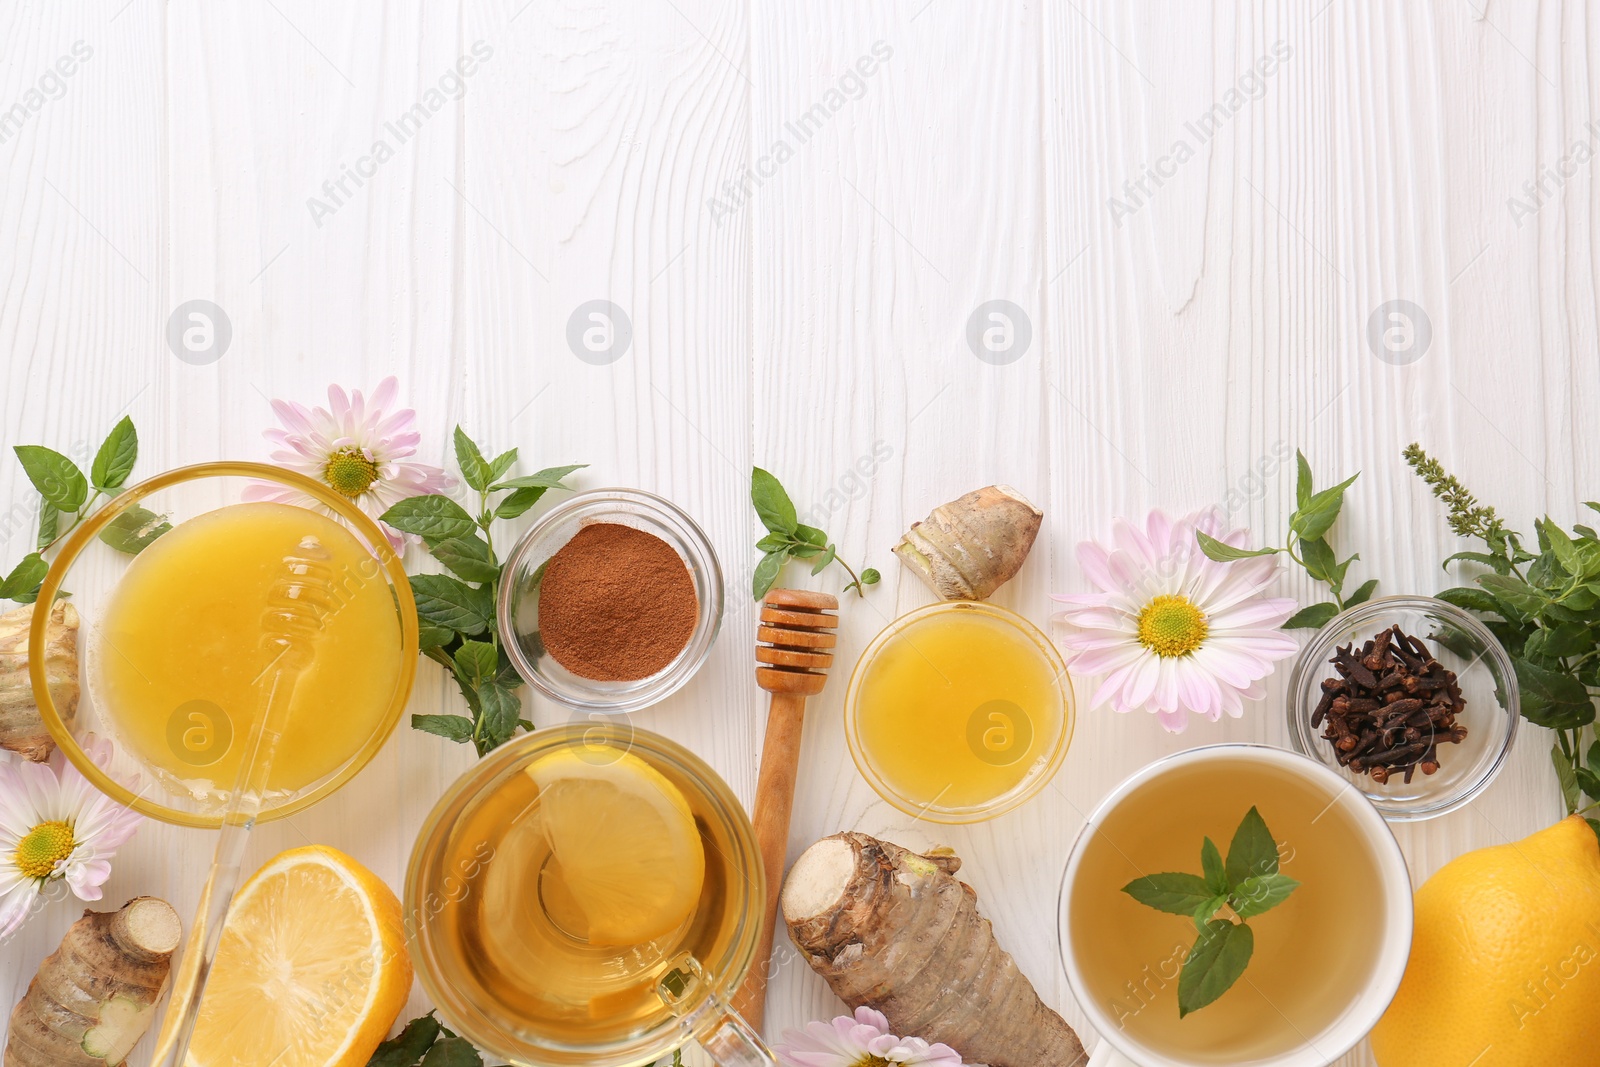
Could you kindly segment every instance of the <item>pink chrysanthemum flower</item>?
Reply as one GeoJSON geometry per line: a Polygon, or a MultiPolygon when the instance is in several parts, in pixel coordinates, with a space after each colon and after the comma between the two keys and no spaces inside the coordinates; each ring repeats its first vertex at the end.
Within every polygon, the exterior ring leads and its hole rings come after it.
{"type": "MultiPolygon", "coordinates": [[[[9,936],[28,918],[49,883],[60,880],[82,901],[98,901],[110,872],[114,851],[131,837],[144,819],[98,791],[58,751],[49,763],[0,763],[0,939],[9,936]]],[[[89,735],[83,748],[99,767],[108,765],[112,745],[89,735]]]]}
{"type": "MultiPolygon", "coordinates": [[[[445,492],[453,486],[453,479],[439,467],[413,461],[421,435],[415,428],[415,410],[408,408],[392,410],[398,392],[397,380],[392,376],[384,379],[369,399],[357,389],[348,394],[338,385],[328,387],[329,408],[307,408],[295,402],[274,399],[271,404],[282,426],[266,429],[262,436],[279,448],[270,455],[275,462],[319,480],[356,503],[367,514],[376,520],[396,502],[411,496],[445,492]]],[[[244,499],[276,501],[326,510],[310,497],[285,486],[263,483],[246,487],[244,499]]],[[[384,526],[396,549],[403,546],[404,536],[384,526]]]]}
{"type": "Polygon", "coordinates": [[[1116,523],[1111,545],[1081,542],[1077,554],[1082,571],[1099,592],[1053,597],[1068,606],[1057,616],[1075,629],[1061,641],[1071,664],[1083,673],[1105,675],[1093,699],[1095,706],[1110,704],[1119,712],[1147,709],[1172,733],[1184,731],[1190,713],[1216,721],[1224,714],[1241,717],[1244,699],[1261,699],[1273,663],[1296,652],[1297,644],[1281,627],[1297,607],[1292,599],[1261,596],[1278,569],[1272,555],[1226,563],[1209,560],[1197,545],[1197,529],[1235,547],[1246,547],[1247,534],[1227,531],[1221,515],[1214,507],[1174,522],[1159,510],[1151,512],[1142,531],[1124,519],[1116,523]]]}
{"type": "Polygon", "coordinates": [[[802,1030],[788,1029],[775,1050],[783,1067],[890,1067],[894,1065],[933,1065],[937,1067],[963,1067],[960,1055],[944,1044],[930,1044],[918,1038],[899,1038],[889,1033],[886,1016],[863,1005],[851,1016],[838,1016],[830,1022],[813,1021],[802,1030]]]}

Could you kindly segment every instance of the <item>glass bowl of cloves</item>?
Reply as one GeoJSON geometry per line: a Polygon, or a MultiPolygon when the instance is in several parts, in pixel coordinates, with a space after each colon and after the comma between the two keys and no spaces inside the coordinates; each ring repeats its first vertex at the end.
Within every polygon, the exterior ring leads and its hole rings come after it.
{"type": "Polygon", "coordinates": [[[1392,596],[1353,606],[1330,620],[1300,652],[1290,676],[1288,699],[1289,733],[1294,748],[1342,774],[1392,822],[1423,820],[1457,809],[1481,793],[1500,771],[1514,742],[1521,714],[1513,660],[1480,620],[1449,603],[1427,596],[1392,596]]]}

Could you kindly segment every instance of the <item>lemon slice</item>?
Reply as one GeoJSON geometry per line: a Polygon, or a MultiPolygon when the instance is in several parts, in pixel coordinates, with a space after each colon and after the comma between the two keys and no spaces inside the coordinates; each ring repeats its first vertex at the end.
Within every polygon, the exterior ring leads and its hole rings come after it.
{"type": "Polygon", "coordinates": [[[639,757],[616,750],[587,748],[588,759],[569,749],[555,752],[531,763],[525,771],[539,787],[544,832],[556,860],[545,872],[546,892],[547,907],[555,899],[574,905],[587,921],[587,931],[569,930],[600,946],[634,946],[667,935],[681,925],[698,906],[705,873],[704,849],[689,804],[675,785],[639,757]]]}
{"type": "Polygon", "coordinates": [[[187,1060],[190,1067],[364,1067],[406,1002],[412,979],[412,968],[404,941],[401,904],[382,881],[348,856],[330,848],[316,846],[286,851],[268,862],[242,886],[231,907],[207,985],[187,1060]]]}

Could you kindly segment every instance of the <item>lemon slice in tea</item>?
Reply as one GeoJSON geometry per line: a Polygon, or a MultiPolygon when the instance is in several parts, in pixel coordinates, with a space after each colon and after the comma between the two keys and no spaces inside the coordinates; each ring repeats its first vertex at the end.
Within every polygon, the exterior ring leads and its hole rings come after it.
{"type": "Polygon", "coordinates": [[[587,930],[569,930],[600,946],[635,946],[669,934],[691,916],[699,902],[705,871],[704,851],[691,809],[679,788],[639,757],[617,750],[585,748],[586,757],[571,750],[558,751],[534,761],[525,771],[540,788],[541,818],[555,862],[545,871],[547,907],[554,897],[582,914],[587,930]]]}

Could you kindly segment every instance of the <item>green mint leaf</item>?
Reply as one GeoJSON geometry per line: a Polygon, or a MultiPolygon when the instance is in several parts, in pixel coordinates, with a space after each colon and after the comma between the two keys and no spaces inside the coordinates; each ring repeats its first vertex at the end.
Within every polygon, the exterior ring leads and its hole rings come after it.
{"type": "Polygon", "coordinates": [[[515,464],[518,457],[518,448],[512,448],[496,457],[490,462],[488,470],[488,481],[492,483],[504,476],[515,464]]]}
{"type": "Polygon", "coordinates": [[[429,625],[419,625],[418,647],[423,650],[431,648],[442,648],[448,645],[456,636],[455,631],[446,628],[429,625]]]}
{"type": "Polygon", "coordinates": [[[1499,610],[1494,598],[1484,590],[1470,587],[1457,587],[1444,590],[1436,594],[1437,598],[1458,607],[1482,613],[1497,614],[1499,610]]]}
{"type": "Polygon", "coordinates": [[[1197,531],[1196,536],[1202,552],[1210,559],[1220,562],[1228,562],[1274,554],[1281,550],[1274,548],[1264,548],[1253,550],[1238,548],[1227,544],[1201,531],[1197,531]]]}
{"type": "Polygon", "coordinates": [[[1545,655],[1557,658],[1566,658],[1584,655],[1595,646],[1595,632],[1584,623],[1578,622],[1565,622],[1553,627],[1548,627],[1542,631],[1544,635],[1543,650],[1545,655]]]}
{"type": "Polygon", "coordinates": [[[818,556],[811,569],[811,574],[814,576],[820,573],[830,563],[836,558],[836,546],[830,544],[824,552],[818,556]]]}
{"type": "Polygon", "coordinates": [[[122,486],[134,468],[138,450],[137,433],[130,417],[124,416],[115,426],[101,445],[92,463],[90,478],[95,487],[103,489],[116,489],[122,486]]]}
{"type": "Polygon", "coordinates": [[[1201,851],[1202,872],[1205,883],[1210,893],[1214,895],[1225,895],[1231,886],[1219,851],[1216,845],[1209,837],[1205,837],[1201,851]]]}
{"type": "Polygon", "coordinates": [[[530,509],[548,490],[544,487],[518,488],[501,500],[495,510],[495,517],[502,519],[512,519],[520,516],[530,509]]]}
{"type": "Polygon", "coordinates": [[[38,520],[38,531],[36,541],[36,547],[41,551],[53,543],[58,534],[60,513],[56,506],[41,499],[38,520]]]}
{"type": "Polygon", "coordinates": [[[464,537],[452,537],[437,541],[429,541],[429,547],[433,557],[458,576],[470,582],[493,582],[500,575],[500,567],[492,561],[490,547],[482,537],[474,534],[464,537]]]}
{"type": "Polygon", "coordinates": [[[511,739],[520,723],[520,701],[513,691],[496,681],[489,681],[479,688],[478,695],[481,707],[481,729],[476,736],[480,755],[500,746],[511,739]]]}
{"type": "Polygon", "coordinates": [[[1235,983],[1245,970],[1253,953],[1254,942],[1253,933],[1247,925],[1218,920],[1209,921],[1185,961],[1180,974],[1178,994],[1180,1018],[1216,1001],[1235,983]]]}
{"type": "Polygon", "coordinates": [[[1460,560],[1474,562],[1491,567],[1495,572],[1504,575],[1511,573],[1511,565],[1509,559],[1502,555],[1495,555],[1472,551],[1459,551],[1446,557],[1441,565],[1442,569],[1447,569],[1451,563],[1460,560]]]}
{"type": "Polygon", "coordinates": [[[1165,873],[1144,876],[1129,883],[1121,889],[1140,903],[1160,911],[1180,915],[1191,915],[1202,905],[1215,896],[1204,879],[1192,874],[1176,873],[1165,873]]]}
{"type": "MultiPolygon", "coordinates": [[[[473,736],[474,724],[472,719],[462,715],[419,714],[411,716],[411,724],[413,729],[443,737],[454,742],[463,743],[471,741],[473,736]]],[[[406,1063],[415,1063],[415,1056],[409,1061],[395,1061],[406,1063]]]]}
{"type": "Polygon", "coordinates": [[[535,488],[544,489],[569,489],[564,483],[564,479],[574,472],[584,468],[588,464],[576,464],[543,469],[533,474],[509,479],[495,483],[490,488],[494,490],[535,488]]]}
{"type": "Polygon", "coordinates": [[[868,567],[861,572],[860,579],[860,584],[865,585],[870,585],[877,584],[881,579],[881,573],[875,568],[868,567]]]}
{"type": "Polygon", "coordinates": [[[82,471],[67,457],[46,447],[34,445],[20,445],[13,448],[30,481],[46,501],[65,513],[76,513],[82,508],[88,496],[88,483],[82,471]]]}
{"type": "Polygon", "coordinates": [[[440,1041],[431,1048],[423,1058],[421,1067],[481,1067],[483,1062],[481,1057],[472,1045],[461,1037],[451,1036],[440,1041]]]}
{"type": "Polygon", "coordinates": [[[449,575],[410,575],[410,582],[416,602],[419,621],[434,626],[446,628],[471,636],[483,633],[494,625],[495,607],[488,589],[472,587],[449,575]]]}
{"type": "Polygon", "coordinates": [[[1305,505],[1301,507],[1291,516],[1290,525],[1292,531],[1303,541],[1322,537],[1332,527],[1341,510],[1345,491],[1359,476],[1359,472],[1337,485],[1312,495],[1305,505]]]}
{"type": "Polygon", "coordinates": [[[1230,885],[1237,887],[1248,878],[1277,874],[1279,869],[1279,856],[1277,844],[1256,807],[1252,806],[1241,821],[1230,844],[1227,861],[1227,877],[1230,885]]]}
{"type": "Polygon", "coordinates": [[[826,533],[820,529],[802,524],[797,524],[794,530],[795,537],[800,541],[820,549],[826,548],[829,542],[826,533]]]}
{"type": "Polygon", "coordinates": [[[1346,607],[1354,607],[1369,600],[1378,586],[1378,579],[1369,579],[1356,589],[1345,601],[1346,607]]]}
{"type": "Polygon", "coordinates": [[[774,585],[788,554],[786,550],[768,551],[758,564],[753,574],[752,585],[753,598],[759,602],[774,585]]]}
{"type": "Polygon", "coordinates": [[[456,652],[454,658],[458,673],[462,680],[476,690],[496,676],[498,664],[498,651],[492,643],[481,641],[465,641],[456,652]]]}
{"type": "Polygon", "coordinates": [[[0,584],[0,599],[12,600],[19,603],[30,602],[35,599],[41,583],[49,569],[49,565],[37,552],[27,554],[0,584]]]}
{"type": "Polygon", "coordinates": [[[1585,767],[1576,767],[1575,774],[1577,781],[1583,793],[1591,800],[1600,800],[1600,775],[1585,767]]]}
{"type": "MultiPolygon", "coordinates": [[[[414,1067],[439,1036],[442,1026],[431,1013],[410,1021],[398,1036],[381,1044],[369,1061],[368,1067],[414,1067]]],[[[416,716],[413,718],[428,718],[424,716],[416,716]]]]}
{"type": "Polygon", "coordinates": [[[1208,924],[1219,909],[1228,903],[1229,898],[1227,894],[1220,894],[1210,898],[1193,912],[1190,916],[1199,932],[1203,934],[1206,930],[1208,924]]]}
{"type": "Polygon", "coordinates": [[[1267,911],[1284,902],[1301,883],[1281,873],[1248,877],[1235,887],[1228,902],[1240,919],[1247,919],[1267,911]]]}
{"type": "Polygon", "coordinates": [[[118,551],[136,555],[158,538],[173,528],[166,516],[155,513],[139,505],[131,505],[110,521],[98,534],[100,540],[118,551]]]}
{"type": "Polygon", "coordinates": [[[1587,762],[1590,767],[1600,767],[1600,739],[1592,743],[1588,752],[1587,762]]]}
{"type": "Polygon", "coordinates": [[[772,533],[794,534],[798,524],[796,509],[791,499],[774,475],[758,467],[752,467],[751,501],[765,528],[772,533]]]}
{"type": "Polygon", "coordinates": [[[1481,576],[1478,580],[1479,585],[1503,604],[1524,615],[1531,616],[1537,615],[1551,603],[1551,598],[1525,581],[1514,576],[1492,574],[1481,576]]]}
{"type": "Polygon", "coordinates": [[[1314,579],[1328,584],[1337,589],[1333,577],[1337,564],[1334,551],[1325,538],[1318,537],[1311,539],[1302,539],[1299,547],[1305,571],[1314,579]]]}
{"type": "Polygon", "coordinates": [[[1578,729],[1595,721],[1596,709],[1583,683],[1571,674],[1541,667],[1520,656],[1513,656],[1513,662],[1517,678],[1523,716],[1536,725],[1557,729],[1578,729]]]}
{"type": "Polygon", "coordinates": [[[1580,789],[1573,764],[1562,750],[1559,744],[1552,746],[1551,755],[1568,815],[1576,812],[1581,806],[1580,789]]]}
{"type": "Polygon", "coordinates": [[[825,548],[803,542],[791,543],[789,554],[795,558],[802,559],[811,559],[823,553],[825,548]]]}
{"type": "Polygon", "coordinates": [[[788,534],[769,533],[757,542],[756,547],[759,551],[765,552],[780,551],[786,550],[793,542],[788,534]]]}
{"type": "Polygon", "coordinates": [[[1337,615],[1339,610],[1336,604],[1329,602],[1320,602],[1306,607],[1297,612],[1284,622],[1283,627],[1287,629],[1294,628],[1306,628],[1319,629],[1337,615]]]}
{"type": "Polygon", "coordinates": [[[380,520],[399,531],[432,540],[471,536],[477,532],[477,523],[462,507],[449,497],[437,494],[427,494],[402,499],[383,513],[380,520]]]}
{"type": "Polygon", "coordinates": [[[1296,510],[1304,510],[1310,502],[1313,492],[1312,474],[1308,463],[1302,452],[1298,448],[1296,452],[1297,468],[1296,497],[1296,510]]]}
{"type": "Polygon", "coordinates": [[[479,492],[485,491],[490,481],[490,466],[477,446],[458,424],[453,435],[455,456],[463,478],[469,487],[479,492]]]}

